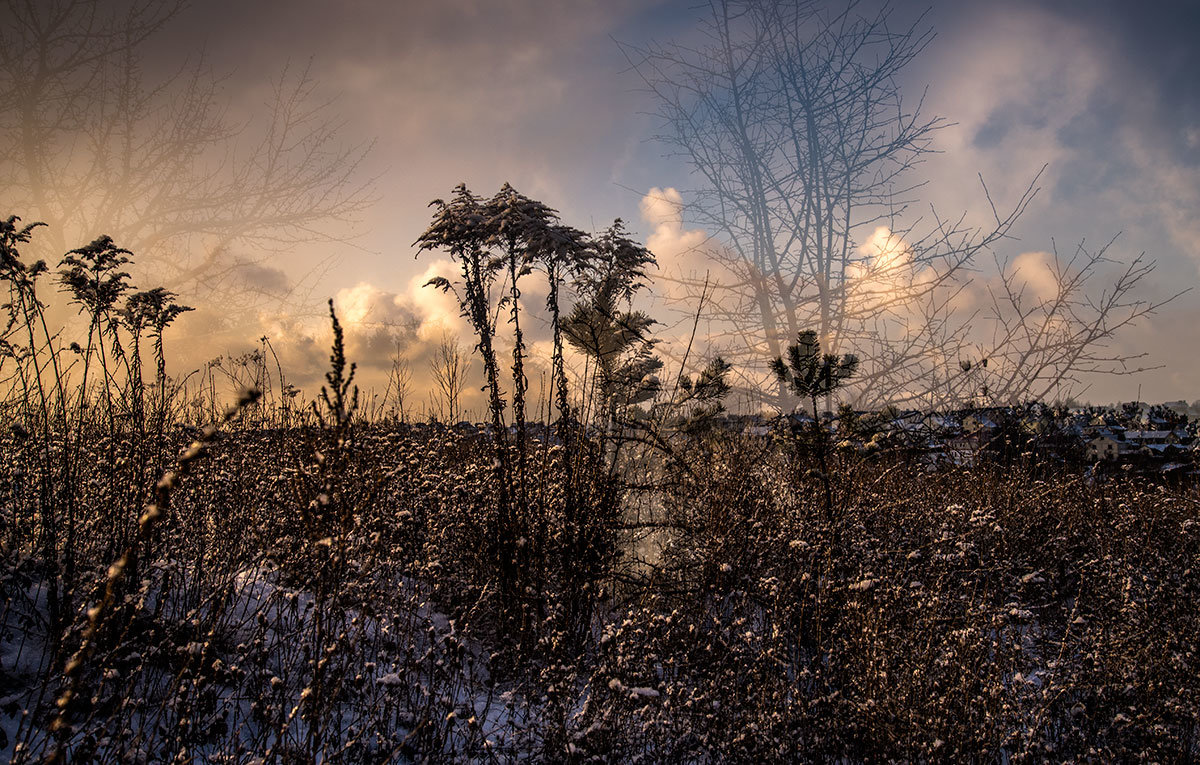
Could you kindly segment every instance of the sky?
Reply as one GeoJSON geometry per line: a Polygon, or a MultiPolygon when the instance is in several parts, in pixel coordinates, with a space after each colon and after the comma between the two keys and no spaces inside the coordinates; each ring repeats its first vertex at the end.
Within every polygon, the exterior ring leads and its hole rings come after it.
{"type": "MultiPolygon", "coordinates": [[[[614,0],[451,0],[397,3],[391,0],[209,0],[190,5],[146,43],[142,67],[147,77],[164,77],[201,56],[215,74],[231,120],[252,129],[264,119],[275,77],[307,67],[325,115],[338,120],[337,141],[370,148],[355,178],[371,184],[373,200],[349,226],[327,221],[335,240],[301,244],[262,261],[259,278],[308,284],[305,318],[265,312],[240,326],[219,325],[220,303],[205,305],[178,328],[186,360],[251,348],[252,339],[267,333],[297,367],[320,364],[328,351],[313,306],[332,296],[355,337],[364,370],[383,371],[393,341],[371,329],[382,323],[407,323],[414,365],[446,330],[469,342],[452,305],[420,287],[429,276],[446,271],[444,259],[411,246],[429,221],[428,203],[461,183],[488,195],[505,182],[559,210],[566,223],[596,231],[618,216],[666,257],[710,237],[681,210],[698,179],[656,139],[655,105],[618,45],[694,39],[699,11],[693,2],[614,0]]],[[[923,113],[947,118],[933,155],[916,170],[922,202],[971,221],[986,221],[990,211],[979,176],[997,201],[1015,200],[1044,164],[1039,193],[1001,254],[1009,258],[1116,239],[1108,255],[1126,261],[1143,253],[1158,265],[1141,286],[1147,300],[1160,300],[1197,285],[1200,268],[1200,18],[1200,4],[1192,0],[1132,3],[1116,0],[938,0],[927,4],[895,3],[897,20],[924,18],[936,37],[901,78],[906,99],[924,98],[923,113]]],[[[1129,376],[1090,378],[1080,397],[1094,401],[1200,399],[1200,293],[1182,294],[1118,338],[1115,353],[1147,353],[1140,363],[1162,368],[1129,376]]]]}

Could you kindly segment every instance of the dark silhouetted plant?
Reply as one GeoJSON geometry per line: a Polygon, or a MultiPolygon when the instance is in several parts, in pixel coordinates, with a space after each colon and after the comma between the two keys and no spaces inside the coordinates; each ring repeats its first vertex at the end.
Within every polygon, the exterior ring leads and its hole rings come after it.
{"type": "Polygon", "coordinates": [[[661,384],[656,374],[664,364],[653,352],[655,342],[648,332],[656,322],[644,312],[632,308],[632,301],[637,292],[646,286],[646,268],[655,262],[649,250],[629,237],[619,218],[595,241],[587,266],[576,279],[576,290],[580,297],[563,323],[563,331],[569,343],[591,361],[594,368],[593,382],[599,395],[600,420],[610,429],[631,406],[645,402],[661,391],[661,384]]]}
{"type": "Polygon", "coordinates": [[[820,466],[820,477],[824,490],[826,519],[832,524],[834,519],[831,482],[828,463],[829,434],[818,411],[818,399],[828,397],[853,377],[859,366],[859,359],[853,354],[841,355],[822,353],[816,331],[803,329],[798,335],[797,342],[787,347],[787,361],[778,356],[771,362],[771,368],[779,382],[795,395],[811,402],[813,423],[813,440],[820,466]]]}

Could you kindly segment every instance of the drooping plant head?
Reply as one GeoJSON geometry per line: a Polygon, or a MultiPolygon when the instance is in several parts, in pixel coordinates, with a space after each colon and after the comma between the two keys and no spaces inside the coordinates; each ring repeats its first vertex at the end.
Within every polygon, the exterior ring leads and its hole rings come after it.
{"type": "Polygon", "coordinates": [[[22,263],[17,245],[28,243],[35,228],[46,225],[40,222],[35,222],[22,227],[18,225],[21,219],[14,215],[0,221],[0,280],[6,281],[20,289],[30,286],[37,277],[48,270],[44,261],[39,260],[31,264],[22,263]]]}
{"type": "Polygon", "coordinates": [[[177,295],[161,286],[153,289],[139,292],[129,295],[120,311],[121,319],[129,330],[135,335],[148,328],[158,336],[181,314],[195,309],[171,302],[177,295]]]}
{"type": "Polygon", "coordinates": [[[546,231],[558,223],[558,212],[541,202],[530,198],[517,191],[506,182],[497,193],[483,205],[487,235],[487,244],[494,246],[520,247],[523,264],[527,267],[537,252],[532,245],[542,242],[546,231]]]}
{"type": "Polygon", "coordinates": [[[429,206],[435,209],[432,222],[416,241],[420,251],[442,249],[456,259],[471,251],[481,249],[487,237],[484,225],[486,218],[482,199],[471,193],[463,183],[455,187],[453,196],[449,202],[441,199],[434,199],[429,206]]]}
{"type": "Polygon", "coordinates": [[[588,260],[588,268],[580,277],[581,292],[590,297],[599,305],[615,307],[619,302],[630,303],[637,292],[646,286],[647,267],[656,263],[654,256],[646,247],[631,238],[625,228],[622,220],[618,218],[594,240],[588,260]]]}
{"type": "Polygon", "coordinates": [[[104,235],[85,246],[71,251],[60,262],[59,280],[73,296],[73,301],[81,306],[81,311],[97,317],[107,314],[130,287],[128,273],[120,269],[130,261],[131,252],[115,246],[111,237],[104,235]]]}
{"type": "Polygon", "coordinates": [[[592,250],[591,245],[585,233],[570,226],[557,223],[527,232],[529,247],[536,260],[541,263],[548,269],[553,269],[558,273],[570,273],[577,276],[587,270],[592,250]]]}
{"type": "Polygon", "coordinates": [[[461,182],[454,190],[454,194],[450,201],[436,199],[429,204],[435,210],[432,221],[416,242],[419,252],[430,250],[443,250],[459,263],[463,271],[466,295],[458,294],[449,280],[443,277],[433,277],[423,286],[433,286],[445,292],[454,292],[460,303],[462,313],[479,332],[487,323],[486,289],[503,265],[502,259],[485,257],[490,236],[487,215],[483,200],[469,191],[461,182]]]}
{"type": "Polygon", "coordinates": [[[506,183],[499,192],[483,205],[487,235],[486,244],[511,250],[509,256],[517,258],[518,276],[524,276],[540,264],[544,269],[555,274],[571,273],[578,276],[586,271],[591,264],[595,249],[586,234],[575,228],[562,224],[555,209],[522,194],[506,183]]]}
{"type": "Polygon", "coordinates": [[[822,353],[816,331],[803,329],[798,335],[797,342],[788,346],[786,364],[782,357],[775,358],[770,365],[778,380],[786,385],[791,392],[800,397],[814,399],[827,396],[839,388],[857,372],[859,360],[854,354],[839,355],[822,353]]]}

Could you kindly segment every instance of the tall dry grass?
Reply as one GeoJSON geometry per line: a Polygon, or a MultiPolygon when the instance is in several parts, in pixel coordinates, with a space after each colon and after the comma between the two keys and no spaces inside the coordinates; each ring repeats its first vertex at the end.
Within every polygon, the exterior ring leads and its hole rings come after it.
{"type": "MultiPolygon", "coordinates": [[[[0,442],[0,752],[14,761],[181,762],[587,761],[1188,760],[1200,757],[1200,614],[1200,498],[1130,477],[1097,482],[1076,467],[1003,454],[966,466],[929,467],[905,452],[834,450],[781,430],[771,439],[730,433],[678,413],[592,427],[565,417],[554,427],[508,431],[371,421],[355,408],[353,373],[336,325],[325,394],[304,408],[276,369],[272,393],[246,395],[229,411],[139,361],[129,324],[101,317],[78,349],[42,323],[46,270],[18,260],[27,231],[11,220],[4,233],[9,320],[0,372],[9,387],[0,442]]],[[[270,371],[264,358],[246,374],[261,390],[270,371]]]]}

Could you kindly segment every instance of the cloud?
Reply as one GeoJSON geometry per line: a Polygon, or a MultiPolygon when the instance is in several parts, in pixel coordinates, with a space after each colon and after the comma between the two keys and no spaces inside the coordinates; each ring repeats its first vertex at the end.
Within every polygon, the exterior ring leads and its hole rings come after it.
{"type": "MultiPolygon", "coordinates": [[[[1193,284],[1200,258],[1200,137],[1200,90],[1193,75],[1200,59],[1194,36],[1200,8],[1193,3],[1155,3],[1150,7],[1106,0],[1061,0],[1053,3],[1022,0],[1002,6],[970,0],[950,7],[936,19],[939,36],[905,81],[906,93],[930,84],[927,114],[942,113],[955,122],[937,135],[940,154],[929,157],[922,176],[929,181],[925,195],[940,211],[954,215],[966,207],[969,225],[988,226],[991,212],[979,189],[976,173],[982,173],[999,208],[1013,202],[1040,165],[1050,163],[1037,198],[1012,233],[1022,241],[997,242],[994,255],[1025,289],[1026,305],[1051,296],[1053,274],[1047,252],[1053,239],[1070,244],[1087,239],[1092,247],[1123,231],[1111,257],[1126,261],[1143,250],[1160,267],[1138,292],[1148,298],[1173,293],[1169,286],[1193,284]]],[[[1176,337],[1177,312],[1194,312],[1194,299],[1186,298],[1117,336],[1104,351],[1113,355],[1151,353],[1145,364],[1166,363],[1169,370],[1128,378],[1091,376],[1097,400],[1131,398],[1139,385],[1194,398],[1186,385],[1174,388],[1177,380],[1195,376],[1196,363],[1174,352],[1166,338],[1176,337]]],[[[954,302],[966,311],[989,310],[988,286],[996,287],[998,274],[980,275],[954,302]]]]}
{"type": "MultiPolygon", "coordinates": [[[[707,233],[685,225],[683,186],[687,167],[645,140],[652,126],[632,114],[652,111],[611,40],[696,34],[695,12],[679,5],[590,0],[569,4],[540,0],[397,3],[357,0],[332,13],[322,0],[217,1],[215,6],[195,7],[156,42],[159,55],[146,57],[148,70],[169,73],[205,40],[216,72],[234,71],[225,86],[234,119],[261,114],[265,83],[300,49],[312,53],[313,75],[347,121],[338,138],[348,144],[380,137],[370,168],[387,168],[378,187],[384,202],[367,214],[366,248],[388,253],[413,241],[429,218],[425,203],[462,180],[485,195],[505,180],[563,210],[568,222],[635,216],[634,202],[650,228],[647,243],[659,260],[655,292],[676,291],[666,279],[711,272],[714,282],[728,278],[712,258],[707,233]],[[649,195],[626,197],[617,189],[653,185],[649,195]]],[[[939,35],[903,77],[907,108],[931,85],[923,114],[943,114],[951,121],[913,179],[931,182],[913,195],[954,216],[965,207],[968,226],[988,226],[992,214],[975,175],[982,172],[999,207],[1016,199],[1038,168],[1050,162],[1043,191],[1017,232],[1023,243],[1001,242],[995,254],[1028,281],[1031,299],[1046,292],[1044,263],[1037,255],[1055,235],[1068,242],[1086,236],[1104,240],[1123,228],[1122,244],[1161,259],[1166,283],[1192,283],[1200,260],[1200,98],[1194,75],[1200,52],[1194,37],[1200,7],[1190,0],[1136,5],[1122,0],[1017,0],[1005,4],[968,0],[942,4],[930,15],[939,35]]],[[[326,278],[366,368],[381,365],[387,328],[416,326],[406,338],[415,359],[445,332],[472,343],[453,296],[420,286],[431,276],[457,273],[450,261],[351,260],[326,278]]],[[[195,355],[226,351],[264,333],[296,347],[296,360],[322,368],[329,350],[327,316],[282,319],[263,314],[234,329],[217,304],[207,306],[211,327],[176,343],[195,355]]],[[[285,261],[242,266],[231,274],[263,294],[276,295],[305,280],[296,251],[285,261]]],[[[891,237],[876,230],[863,245],[860,277],[878,281],[903,250],[886,246],[891,237]]],[[[986,277],[980,276],[958,301],[987,307],[986,277]]],[[[524,299],[536,334],[540,309],[532,281],[524,299]]],[[[1158,315],[1159,337],[1170,338],[1168,314],[1158,315]]],[[[928,214],[924,204],[913,204],[907,213],[928,214]]],[[[200,327],[201,310],[184,320],[200,327]]],[[[1174,355],[1172,365],[1192,364],[1174,355]]]]}
{"type": "Polygon", "coordinates": [[[671,276],[691,276],[712,268],[714,264],[705,249],[710,237],[702,230],[685,228],[683,222],[683,202],[681,193],[672,187],[663,188],[654,187],[641,199],[640,208],[642,219],[653,226],[654,230],[647,240],[646,245],[656,257],[660,270],[671,276]]]}
{"type": "MultiPolygon", "coordinates": [[[[420,366],[443,337],[470,345],[468,331],[453,294],[446,295],[433,288],[421,286],[434,276],[454,277],[457,267],[447,259],[430,262],[422,273],[414,276],[397,292],[365,280],[335,291],[334,306],[344,331],[347,357],[361,369],[360,381],[367,385],[375,383],[376,371],[389,369],[396,354],[420,366]]],[[[258,347],[259,338],[265,337],[271,342],[289,378],[302,385],[317,385],[327,364],[331,335],[329,316],[324,313],[298,315],[287,305],[237,316],[236,326],[231,326],[230,317],[212,306],[201,306],[193,313],[185,314],[166,338],[179,367],[195,368],[218,355],[242,355],[258,347]]]]}
{"type": "Polygon", "coordinates": [[[238,275],[248,288],[257,293],[273,296],[279,296],[287,294],[292,287],[291,279],[283,270],[269,265],[242,260],[234,268],[238,275]]]}
{"type": "Polygon", "coordinates": [[[340,319],[361,355],[362,363],[372,366],[390,365],[390,358],[397,352],[410,359],[425,359],[432,353],[432,348],[445,338],[468,345],[472,344],[469,329],[461,314],[456,295],[425,284],[435,277],[447,278],[453,282],[458,274],[458,266],[450,260],[440,259],[428,264],[423,272],[411,277],[400,291],[391,291],[366,281],[338,291],[334,300],[340,319]]]}
{"type": "Polygon", "coordinates": [[[912,337],[917,328],[927,325],[930,311],[945,300],[947,308],[969,314],[987,299],[986,278],[972,285],[971,273],[913,245],[904,234],[894,231],[887,226],[880,225],[875,227],[856,249],[859,259],[847,267],[847,313],[875,324],[877,330],[886,334],[900,331],[902,337],[912,337]]]}
{"type": "Polygon", "coordinates": [[[347,326],[361,328],[404,328],[421,341],[437,341],[447,332],[462,339],[467,330],[454,292],[443,293],[440,289],[426,285],[430,280],[439,277],[454,281],[459,273],[459,267],[450,260],[440,259],[429,263],[423,271],[411,277],[400,291],[390,291],[367,281],[361,281],[354,286],[339,290],[334,299],[342,321],[347,326]]]}
{"type": "Polygon", "coordinates": [[[1032,251],[1022,253],[1012,260],[1008,266],[1007,271],[1012,278],[1016,289],[1024,288],[1030,290],[1034,298],[1041,302],[1052,300],[1059,294],[1059,284],[1053,268],[1054,255],[1043,251],[1032,251]]]}
{"type": "MultiPolygon", "coordinates": [[[[911,246],[899,235],[886,226],[877,226],[857,249],[860,260],[847,266],[847,310],[852,314],[864,312],[868,315],[873,311],[880,308],[899,292],[921,284],[923,279],[922,269],[913,265],[914,254],[911,246]]],[[[907,306],[901,303],[898,307],[902,313],[907,306]]]]}
{"type": "MultiPolygon", "coordinates": [[[[460,268],[450,260],[440,259],[429,263],[423,272],[412,277],[400,291],[390,291],[365,281],[339,291],[334,301],[346,332],[348,355],[367,370],[390,370],[393,358],[403,359],[413,373],[413,388],[422,399],[434,388],[429,366],[442,342],[456,343],[469,361],[469,383],[462,395],[463,407],[480,414],[486,405],[482,384],[482,367],[473,351],[477,339],[461,313],[456,294],[425,285],[434,277],[443,277],[455,284],[460,268]]],[[[543,373],[548,371],[551,352],[550,330],[543,311],[546,287],[536,275],[522,281],[521,321],[526,347],[525,369],[532,395],[537,395],[543,373]]],[[[508,371],[503,361],[512,354],[513,338],[505,316],[501,316],[493,342],[497,356],[502,362],[502,374],[508,371]]]]}
{"type": "Polygon", "coordinates": [[[904,266],[911,262],[912,256],[911,248],[900,235],[894,233],[886,226],[877,226],[869,237],[858,248],[859,254],[870,259],[870,270],[877,271],[890,271],[896,268],[904,266]]]}
{"type": "Polygon", "coordinates": [[[367,282],[360,282],[355,287],[340,289],[335,300],[335,304],[341,314],[341,319],[347,326],[355,326],[364,324],[383,325],[394,325],[400,323],[408,323],[413,318],[411,313],[403,304],[402,298],[398,295],[386,292],[367,282]]]}

